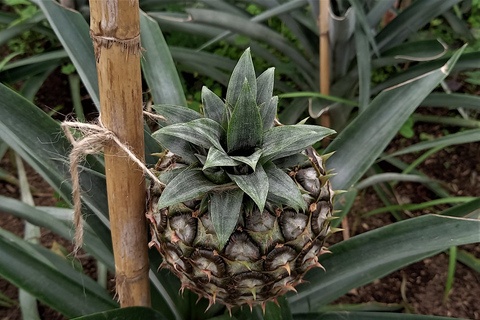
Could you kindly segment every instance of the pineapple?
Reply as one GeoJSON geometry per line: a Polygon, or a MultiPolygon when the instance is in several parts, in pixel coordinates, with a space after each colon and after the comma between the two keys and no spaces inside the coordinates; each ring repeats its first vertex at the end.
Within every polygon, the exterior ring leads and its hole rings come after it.
{"type": "Polygon", "coordinates": [[[295,287],[310,268],[319,267],[318,256],[328,251],[322,247],[325,239],[330,233],[329,222],[332,216],[334,193],[331,188],[324,163],[328,156],[319,156],[310,145],[335,132],[326,128],[306,124],[282,125],[275,120],[278,97],[272,97],[274,74],[273,67],[256,78],[248,48],[237,63],[230,80],[225,103],[206,87],[202,89],[203,114],[184,108],[165,105],[154,107],[156,112],[166,119],[152,136],[166,148],[154,170],[164,185],[152,185],[149,192],[147,216],[151,223],[152,240],[149,247],[155,246],[163,257],[162,267],[167,267],[181,279],[182,286],[209,300],[210,304],[221,301],[228,309],[245,304],[262,306],[295,287]]]}

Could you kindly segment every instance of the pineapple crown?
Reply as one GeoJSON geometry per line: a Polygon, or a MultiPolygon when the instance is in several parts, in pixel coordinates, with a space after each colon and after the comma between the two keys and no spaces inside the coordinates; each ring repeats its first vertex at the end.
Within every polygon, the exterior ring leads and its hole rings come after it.
{"type": "Polygon", "coordinates": [[[296,210],[305,210],[306,205],[298,186],[282,169],[305,162],[309,158],[301,151],[336,131],[319,126],[302,124],[274,126],[278,101],[278,96],[272,96],[274,83],[274,68],[268,69],[257,78],[254,69],[249,48],[243,54],[234,69],[228,85],[225,102],[206,87],[202,88],[203,115],[188,108],[166,105],[153,106],[154,110],[167,120],[159,123],[161,128],[152,135],[162,146],[181,158],[186,165],[168,170],[159,175],[159,179],[166,184],[158,203],[159,209],[194,199],[207,194],[203,199],[210,212],[213,225],[221,243],[226,243],[238,220],[245,194],[252,200],[250,208],[245,210],[253,211],[253,202],[262,213],[267,200],[273,204],[286,205],[296,210]]]}

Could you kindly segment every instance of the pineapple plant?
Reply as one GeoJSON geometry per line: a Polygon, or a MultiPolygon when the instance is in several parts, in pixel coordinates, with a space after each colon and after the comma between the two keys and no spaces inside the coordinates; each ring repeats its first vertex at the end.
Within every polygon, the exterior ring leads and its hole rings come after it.
{"type": "Polygon", "coordinates": [[[324,240],[331,232],[329,225],[332,218],[334,196],[325,167],[327,156],[319,156],[310,145],[335,132],[331,129],[301,123],[296,125],[282,125],[276,119],[278,97],[272,96],[274,80],[274,68],[269,69],[256,78],[250,52],[247,48],[231,74],[225,102],[207,88],[202,89],[203,115],[190,109],[166,105],[155,106],[155,111],[165,119],[153,136],[166,150],[162,153],[154,171],[163,185],[152,184],[148,195],[147,216],[151,225],[151,247],[156,247],[163,257],[162,267],[169,268],[182,282],[182,291],[186,288],[209,300],[210,305],[216,302],[224,303],[228,309],[245,304],[265,306],[266,301],[275,301],[278,296],[295,289],[309,269],[320,266],[318,256],[329,251],[323,247],[324,240]]]}

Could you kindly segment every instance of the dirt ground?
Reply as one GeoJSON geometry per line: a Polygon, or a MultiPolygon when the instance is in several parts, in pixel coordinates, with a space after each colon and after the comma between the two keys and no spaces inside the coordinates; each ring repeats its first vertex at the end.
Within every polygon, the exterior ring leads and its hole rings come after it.
{"type": "MultiPolygon", "coordinates": [[[[336,300],[333,304],[352,304],[376,302],[392,305],[398,304],[402,306],[404,312],[471,319],[480,319],[480,304],[478,300],[480,293],[480,274],[457,261],[453,286],[447,302],[443,303],[443,297],[448,267],[448,256],[443,253],[410,265],[370,284],[356,289],[336,300]]],[[[480,196],[480,143],[472,143],[447,148],[431,156],[417,168],[431,178],[446,182],[446,187],[452,196],[480,196]]],[[[349,232],[351,236],[395,222],[394,218],[387,213],[360,219],[361,215],[384,205],[371,187],[358,196],[352,210],[348,216],[349,232]]],[[[42,88],[37,96],[37,104],[47,112],[52,110],[61,100],[65,108],[53,117],[62,120],[65,116],[66,110],[72,110],[66,77],[56,71],[46,83],[54,83],[55,92],[64,92],[61,97],[52,97],[48,87],[42,88]]],[[[425,123],[415,123],[415,137],[409,140],[398,135],[386,150],[390,152],[420,141],[420,134],[425,133],[437,137],[443,135],[446,128],[452,133],[460,130],[457,128],[425,123]]],[[[402,203],[418,203],[438,198],[422,184],[400,183],[395,186],[395,192],[402,203]]],[[[54,198],[54,191],[34,170],[27,166],[29,183],[39,191],[34,197],[35,205],[54,206],[59,200],[54,198]]],[[[19,236],[23,236],[24,224],[22,220],[0,211],[0,227],[12,232],[19,236]]],[[[72,252],[72,243],[42,228],[41,244],[49,248],[56,241],[72,252]]],[[[0,320],[21,320],[21,313],[18,306],[8,308],[0,307],[0,320]]],[[[0,292],[15,300],[18,300],[18,289],[0,277],[0,292]]],[[[18,199],[20,195],[17,187],[4,181],[0,181],[0,194],[18,199]]],[[[42,319],[55,320],[65,319],[61,314],[39,303],[40,315],[42,319]]],[[[92,258],[84,257],[80,259],[86,273],[96,279],[96,267],[92,258]]],[[[405,214],[412,216],[438,212],[449,207],[444,205],[426,209],[409,212],[405,214]]],[[[16,171],[12,165],[11,156],[7,153],[0,163],[0,167],[14,175],[16,171]]],[[[450,111],[439,108],[423,108],[419,110],[422,114],[445,115],[450,111]]],[[[480,259],[480,244],[460,247],[480,259]]],[[[93,118],[95,110],[88,101],[88,96],[84,94],[84,105],[88,118],[93,118]]],[[[419,154],[408,154],[400,157],[405,163],[410,163],[417,158],[419,154]]],[[[330,245],[341,240],[341,234],[330,239],[330,245]]],[[[108,285],[113,295],[114,279],[110,277],[108,285]]],[[[382,164],[384,171],[394,171],[393,167],[382,164]]]]}

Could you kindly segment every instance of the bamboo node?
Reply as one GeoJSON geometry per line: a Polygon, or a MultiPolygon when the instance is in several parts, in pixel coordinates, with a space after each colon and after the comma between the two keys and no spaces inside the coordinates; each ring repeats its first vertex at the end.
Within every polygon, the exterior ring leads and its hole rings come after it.
{"type": "Polygon", "coordinates": [[[83,221],[81,211],[81,204],[80,183],[78,167],[80,161],[88,154],[99,154],[106,145],[113,142],[126,154],[129,159],[136,163],[143,173],[147,175],[157,184],[161,186],[165,186],[146,166],[133,152],[130,146],[120,141],[118,137],[104,126],[99,118],[96,123],[89,123],[66,121],[62,123],[62,128],[67,138],[73,146],[69,157],[70,161],[70,170],[72,182],[72,192],[74,208],[75,243],[74,252],[76,254],[83,244],[83,221]],[[71,130],[75,130],[81,132],[82,138],[77,138],[72,134],[71,130]]]}
{"type": "Polygon", "coordinates": [[[90,35],[93,41],[96,61],[99,62],[102,47],[107,49],[111,48],[113,44],[123,47],[121,49],[122,52],[127,52],[127,57],[129,53],[137,56],[142,55],[142,52],[146,50],[141,46],[141,42],[140,33],[135,36],[131,38],[126,38],[122,39],[115,37],[111,37],[99,35],[90,29],[90,35]]]}

